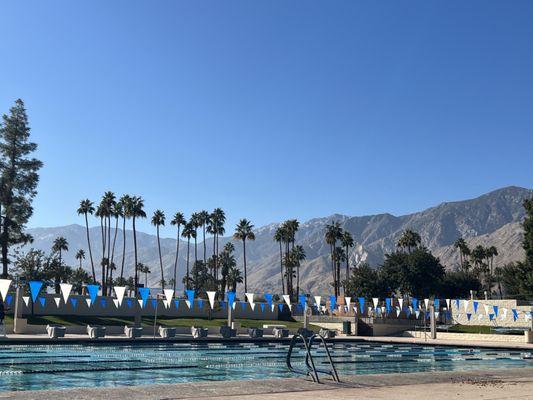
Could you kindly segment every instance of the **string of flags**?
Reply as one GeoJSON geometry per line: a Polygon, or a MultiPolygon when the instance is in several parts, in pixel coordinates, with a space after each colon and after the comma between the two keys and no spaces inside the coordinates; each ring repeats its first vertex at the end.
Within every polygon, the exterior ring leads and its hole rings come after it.
{"type": "MultiPolygon", "coordinates": [[[[474,320],[502,321],[512,316],[514,322],[522,318],[529,320],[533,320],[533,311],[526,311],[513,308],[502,307],[489,301],[482,301],[466,299],[435,299],[401,298],[390,297],[382,299],[375,297],[368,303],[364,297],[353,298],[348,296],[338,297],[331,295],[329,299],[329,311],[332,313],[338,310],[345,312],[352,311],[357,314],[384,317],[392,315],[398,317],[403,313],[409,318],[412,314],[415,318],[428,317],[433,306],[437,319],[442,312],[447,318],[474,320]]],[[[236,301],[236,292],[227,292],[222,300],[217,300],[217,291],[207,291],[208,306],[213,310],[218,306],[223,310],[230,306],[234,311],[238,302],[244,311],[249,307],[252,311],[259,310],[264,313],[267,309],[273,312],[277,307],[282,313],[286,307],[291,313],[295,308],[302,310],[308,305],[320,309],[326,309],[322,304],[322,296],[314,296],[312,299],[305,295],[299,295],[296,303],[292,303],[289,295],[281,295],[282,300],[275,305],[273,295],[269,293],[263,293],[264,302],[256,303],[256,293],[245,293],[245,301],[236,301]]],[[[175,293],[173,289],[164,289],[162,303],[165,308],[170,309],[173,305],[178,309],[182,301],[190,310],[196,307],[199,311],[204,308],[204,300],[197,297],[194,290],[186,290],[186,299],[175,298],[175,293]]],[[[45,307],[46,299],[43,292],[44,282],[38,281],[28,281],[29,296],[21,296],[25,306],[30,306],[30,302],[45,307]]],[[[71,297],[73,285],[66,283],[60,283],[60,297],[53,297],[56,307],[69,305],[74,309],[78,307],[78,297],[71,297]]],[[[97,301],[101,287],[97,284],[87,285],[88,298],[84,298],[88,308],[97,305],[106,309],[110,304],[103,296],[97,301]]],[[[126,286],[113,286],[115,296],[112,304],[117,308],[124,307],[133,308],[135,299],[125,298],[126,286]]],[[[156,298],[150,298],[150,288],[138,288],[138,303],[141,308],[151,307],[158,308],[158,302],[156,298]]],[[[10,279],[0,279],[0,295],[3,301],[10,305],[13,301],[13,296],[8,293],[12,282],[10,279]]]]}

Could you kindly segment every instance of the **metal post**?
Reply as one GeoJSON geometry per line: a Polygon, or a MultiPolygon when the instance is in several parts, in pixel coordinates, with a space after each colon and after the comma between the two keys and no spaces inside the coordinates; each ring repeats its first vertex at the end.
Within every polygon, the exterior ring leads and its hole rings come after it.
{"type": "Polygon", "coordinates": [[[431,305],[430,308],[430,321],[431,335],[431,339],[435,339],[437,338],[436,325],[435,310],[434,305],[431,305]]]}
{"type": "Polygon", "coordinates": [[[233,318],[233,310],[231,306],[228,301],[227,310],[228,308],[228,327],[231,328],[232,328],[233,318]]]}

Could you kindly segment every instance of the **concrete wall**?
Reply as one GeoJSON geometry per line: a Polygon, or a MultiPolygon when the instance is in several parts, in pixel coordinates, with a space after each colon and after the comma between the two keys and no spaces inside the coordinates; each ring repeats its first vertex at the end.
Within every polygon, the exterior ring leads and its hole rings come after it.
{"type": "MultiPolygon", "coordinates": [[[[511,343],[530,343],[530,335],[525,334],[521,335],[509,335],[487,334],[454,333],[442,332],[437,332],[437,339],[442,340],[451,340],[468,342],[473,343],[477,341],[481,341],[511,343]]],[[[424,338],[424,332],[418,331],[405,331],[403,337],[424,338]]],[[[429,338],[429,332],[425,335],[429,338]]]]}

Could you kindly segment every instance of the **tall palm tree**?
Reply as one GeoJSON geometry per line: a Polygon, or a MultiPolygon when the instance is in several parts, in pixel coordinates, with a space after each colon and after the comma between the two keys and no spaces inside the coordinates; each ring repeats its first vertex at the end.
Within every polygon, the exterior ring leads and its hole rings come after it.
{"type": "Polygon", "coordinates": [[[135,276],[134,280],[135,288],[136,289],[138,285],[138,253],[136,231],[136,218],[146,218],[146,214],[144,210],[144,200],[139,196],[134,196],[131,201],[131,211],[132,225],[134,244],[134,252],[135,272],[135,276]]]}
{"type": "Polygon", "coordinates": [[[305,260],[306,256],[305,252],[302,246],[300,245],[296,245],[292,248],[291,253],[291,255],[293,259],[296,266],[297,275],[296,294],[296,298],[300,297],[299,296],[300,290],[300,270],[301,262],[305,260]]]}
{"type": "Polygon", "coordinates": [[[470,251],[466,242],[464,238],[460,237],[454,243],[454,247],[459,250],[460,260],[460,264],[462,269],[465,269],[466,262],[466,258],[470,253],[470,251]]]}
{"type": "Polygon", "coordinates": [[[191,215],[190,222],[191,225],[194,230],[194,235],[192,235],[192,236],[194,240],[194,253],[195,265],[198,260],[197,253],[197,229],[201,226],[200,215],[197,211],[191,215]]]}
{"type": "Polygon", "coordinates": [[[415,249],[419,247],[421,243],[421,239],[420,235],[416,232],[410,229],[406,229],[402,234],[397,243],[397,247],[399,247],[405,250],[406,248],[408,253],[411,253],[413,249],[415,249]]]}
{"type": "Polygon", "coordinates": [[[334,291],[335,296],[339,296],[339,287],[340,277],[338,276],[335,261],[335,257],[334,253],[336,246],[337,241],[342,237],[342,229],[338,221],[334,221],[330,224],[326,225],[325,238],[326,243],[330,246],[331,266],[332,270],[334,291]]]}
{"type": "Polygon", "coordinates": [[[282,288],[282,293],[285,293],[284,272],[283,274],[283,256],[282,243],[284,240],[285,233],[284,231],[284,227],[285,226],[281,225],[276,229],[273,239],[275,241],[279,244],[280,264],[280,272],[282,288]]]}
{"type": "Polygon", "coordinates": [[[145,275],[145,287],[148,287],[147,281],[147,277],[150,272],[151,274],[151,271],[148,266],[145,265],[141,263],[139,263],[137,268],[139,272],[140,273],[144,273],[145,275]]]}
{"type": "Polygon", "coordinates": [[[346,280],[350,279],[349,278],[349,249],[353,247],[355,243],[353,238],[351,234],[347,231],[344,231],[342,235],[340,240],[343,247],[345,251],[346,265],[346,280]]]}
{"type": "Polygon", "coordinates": [[[206,237],[205,239],[206,233],[206,227],[209,221],[210,214],[207,211],[203,210],[198,213],[198,221],[201,227],[202,227],[203,235],[203,258],[204,264],[206,261],[206,237]]]}
{"type": "Polygon", "coordinates": [[[181,226],[186,224],[186,221],[183,214],[181,212],[177,212],[171,221],[171,225],[176,226],[177,228],[176,253],[174,267],[173,289],[176,291],[177,274],[178,264],[179,251],[180,237],[180,230],[181,226]]]}
{"type": "Polygon", "coordinates": [[[156,227],[158,250],[160,264],[161,278],[161,282],[162,290],[166,289],[164,286],[165,281],[164,280],[164,272],[163,267],[161,250],[160,241],[160,226],[165,226],[165,216],[164,212],[160,210],[156,210],[154,213],[151,221],[152,225],[156,227]]]}
{"type": "Polygon", "coordinates": [[[215,208],[210,215],[207,228],[208,233],[213,235],[213,254],[215,261],[215,280],[218,280],[218,273],[219,265],[218,261],[219,249],[219,236],[224,235],[225,231],[224,224],[226,220],[225,212],[220,208],[215,208]]]}
{"type": "Polygon", "coordinates": [[[124,211],[122,202],[119,200],[118,202],[114,202],[113,205],[111,212],[112,216],[115,218],[115,222],[114,235],[111,253],[111,264],[114,264],[114,260],[115,248],[118,231],[118,226],[119,220],[122,216],[123,218],[124,211]]]}
{"type": "Polygon", "coordinates": [[[83,214],[85,219],[87,240],[89,253],[91,265],[92,275],[93,281],[96,281],[96,277],[94,265],[93,261],[91,245],[90,238],[88,223],[88,214],[92,215],[94,213],[95,209],[92,202],[88,199],[80,201],[80,205],[77,211],[78,215],[83,214]]]}
{"type": "Polygon", "coordinates": [[[76,254],[75,257],[79,262],[79,268],[82,269],[82,262],[85,258],[85,251],[83,249],[79,249],[76,254]]]}
{"type": "Polygon", "coordinates": [[[238,283],[242,283],[243,281],[241,273],[239,269],[235,267],[230,267],[228,273],[227,277],[228,285],[231,291],[236,292],[237,286],[238,283]]]}
{"type": "Polygon", "coordinates": [[[186,224],[185,222],[184,228],[181,236],[187,239],[187,247],[186,268],[186,277],[185,284],[187,291],[189,288],[189,283],[190,279],[189,272],[190,272],[189,265],[190,245],[190,241],[193,236],[195,233],[195,231],[191,222],[187,222],[186,224]]]}
{"type": "Polygon", "coordinates": [[[251,241],[255,240],[255,235],[253,231],[254,226],[249,220],[245,219],[241,219],[237,225],[233,237],[234,239],[242,241],[243,247],[243,260],[244,274],[244,278],[245,294],[247,291],[247,275],[246,252],[246,241],[251,239],[251,241]]]}
{"type": "Polygon", "coordinates": [[[122,210],[122,226],[123,242],[122,251],[121,270],[120,275],[121,281],[124,277],[125,254],[126,250],[126,219],[129,219],[131,217],[132,203],[132,197],[126,194],[119,199],[119,203],[121,204],[122,210]]]}
{"type": "Polygon", "coordinates": [[[487,248],[486,249],[486,256],[488,259],[488,263],[490,267],[490,273],[492,276],[493,272],[493,265],[494,257],[499,255],[497,248],[495,246],[491,246],[487,248]]]}
{"type": "Polygon", "coordinates": [[[53,243],[52,250],[54,253],[58,253],[59,255],[59,261],[60,267],[62,264],[62,251],[68,251],[68,240],[61,236],[55,239],[53,243]]]}

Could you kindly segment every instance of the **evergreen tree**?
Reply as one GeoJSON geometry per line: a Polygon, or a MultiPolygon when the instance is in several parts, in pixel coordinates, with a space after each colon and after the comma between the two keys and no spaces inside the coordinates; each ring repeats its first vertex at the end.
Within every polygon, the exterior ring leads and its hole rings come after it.
{"type": "Polygon", "coordinates": [[[32,201],[35,196],[39,178],[38,171],[42,166],[42,162],[30,156],[37,148],[37,144],[29,141],[30,135],[30,129],[28,125],[28,119],[23,101],[19,99],[11,109],[10,114],[3,116],[3,122],[0,127],[0,241],[2,264],[2,277],[6,278],[8,274],[8,268],[9,262],[8,251],[11,246],[28,244],[32,240],[31,236],[24,233],[25,225],[33,213],[32,201]]]}

